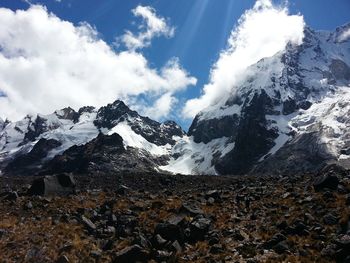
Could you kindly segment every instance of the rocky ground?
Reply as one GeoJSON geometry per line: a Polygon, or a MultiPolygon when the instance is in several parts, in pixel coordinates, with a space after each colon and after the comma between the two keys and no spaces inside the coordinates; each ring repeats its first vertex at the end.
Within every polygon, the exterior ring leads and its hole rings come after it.
{"type": "Polygon", "coordinates": [[[319,175],[296,175],[292,177],[274,176],[213,177],[203,176],[157,175],[151,174],[114,176],[75,176],[76,186],[75,193],[68,196],[28,196],[28,189],[33,178],[29,177],[0,177],[0,262],[176,262],[350,262],[350,174],[335,167],[330,167],[319,175]]]}

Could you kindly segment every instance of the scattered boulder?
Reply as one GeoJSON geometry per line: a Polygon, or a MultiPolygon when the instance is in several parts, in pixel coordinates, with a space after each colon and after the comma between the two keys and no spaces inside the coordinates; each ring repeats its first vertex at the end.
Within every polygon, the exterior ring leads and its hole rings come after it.
{"type": "Polygon", "coordinates": [[[190,239],[193,241],[203,240],[209,229],[211,225],[211,220],[201,216],[199,216],[193,220],[190,225],[190,239]]]}
{"type": "Polygon", "coordinates": [[[273,249],[276,253],[281,254],[285,253],[289,251],[289,247],[287,243],[285,242],[287,241],[282,241],[280,242],[274,246],[273,245],[273,249]]]}
{"type": "Polygon", "coordinates": [[[172,224],[168,223],[161,223],[157,225],[155,229],[155,235],[159,234],[161,237],[169,241],[173,241],[178,240],[176,241],[182,242],[184,238],[184,233],[182,229],[182,228],[177,225],[172,224]]]}
{"type": "Polygon", "coordinates": [[[332,174],[327,174],[317,177],[313,185],[315,190],[316,191],[320,191],[325,189],[336,190],[338,186],[339,182],[339,180],[337,176],[332,174]]]}
{"type": "Polygon", "coordinates": [[[15,191],[11,192],[10,192],[6,194],[4,199],[10,201],[16,201],[18,198],[19,197],[17,192],[15,191]]]}
{"type": "Polygon", "coordinates": [[[69,263],[70,262],[67,256],[63,255],[61,256],[57,259],[56,263],[69,263]]]}
{"type": "Polygon", "coordinates": [[[138,245],[133,245],[131,246],[126,248],[120,251],[116,254],[114,262],[117,263],[125,263],[142,262],[146,262],[148,261],[149,253],[141,247],[138,245]]]}
{"type": "Polygon", "coordinates": [[[286,237],[282,234],[278,233],[276,234],[269,240],[265,242],[262,246],[262,247],[266,249],[270,249],[272,248],[279,243],[286,240],[286,237]]]}
{"type": "Polygon", "coordinates": [[[52,196],[53,195],[65,196],[68,195],[75,193],[75,188],[76,186],[74,178],[72,175],[63,173],[64,174],[60,174],[52,176],[45,176],[45,177],[34,180],[28,192],[29,195],[52,196]]]}
{"type": "Polygon", "coordinates": [[[324,223],[327,225],[336,225],[338,223],[338,219],[335,215],[331,214],[326,214],[323,219],[324,223]]]}
{"type": "Polygon", "coordinates": [[[89,231],[91,232],[96,230],[96,225],[89,219],[84,216],[81,216],[81,220],[85,226],[88,230],[89,231]]]}
{"type": "Polygon", "coordinates": [[[196,204],[192,203],[184,203],[180,209],[180,212],[186,213],[192,216],[200,215],[204,213],[196,204]]]}

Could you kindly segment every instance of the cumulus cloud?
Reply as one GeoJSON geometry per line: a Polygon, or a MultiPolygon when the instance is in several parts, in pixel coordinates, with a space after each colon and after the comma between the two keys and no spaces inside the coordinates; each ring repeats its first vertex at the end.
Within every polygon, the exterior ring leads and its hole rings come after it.
{"type": "MultiPolygon", "coordinates": [[[[152,101],[164,105],[168,103],[168,107],[164,106],[165,112],[157,114],[160,118],[170,112],[169,107],[174,103],[173,97],[176,92],[186,89],[189,85],[196,85],[196,79],[183,69],[177,59],[172,59],[161,69],[152,68],[142,53],[132,50],[117,52],[105,42],[98,37],[98,32],[86,22],[77,26],[67,21],[62,20],[39,5],[33,5],[27,10],[20,10],[14,11],[4,8],[0,8],[0,91],[7,96],[0,98],[0,116],[14,120],[18,119],[29,113],[49,113],[66,106],[77,108],[86,105],[101,106],[118,99],[137,104],[139,96],[147,96],[151,98],[149,107],[153,108],[152,101]]],[[[158,32],[164,25],[150,16],[154,10],[147,8],[135,9],[137,13],[146,17],[148,28],[152,28],[151,32],[158,32]]],[[[142,109],[147,112],[147,106],[142,109]]]]}
{"type": "Polygon", "coordinates": [[[178,101],[171,93],[166,93],[161,96],[161,97],[157,99],[152,107],[148,107],[145,111],[146,115],[150,116],[155,119],[159,119],[165,115],[165,116],[169,115],[172,108],[178,101]]]}
{"type": "Polygon", "coordinates": [[[136,35],[130,31],[126,31],[126,32],[120,39],[123,44],[129,49],[134,50],[142,48],[147,47],[151,44],[151,40],[155,37],[164,36],[169,38],[174,36],[175,28],[168,25],[166,20],[162,17],[157,16],[155,9],[148,6],[138,6],[131,11],[136,17],[140,17],[144,22],[139,26],[140,32],[136,35]]]}
{"type": "Polygon", "coordinates": [[[264,57],[269,57],[284,49],[289,41],[299,45],[302,41],[303,37],[304,21],[302,15],[290,15],[286,6],[276,6],[272,4],[271,0],[258,0],[253,8],[245,12],[239,20],[237,26],[232,32],[228,42],[228,47],[222,51],[217,61],[213,66],[210,73],[209,83],[204,86],[200,97],[187,101],[183,111],[183,116],[190,118],[194,117],[199,111],[216,103],[221,98],[233,92],[239,80],[243,78],[245,70],[251,65],[257,62],[264,57]]]}

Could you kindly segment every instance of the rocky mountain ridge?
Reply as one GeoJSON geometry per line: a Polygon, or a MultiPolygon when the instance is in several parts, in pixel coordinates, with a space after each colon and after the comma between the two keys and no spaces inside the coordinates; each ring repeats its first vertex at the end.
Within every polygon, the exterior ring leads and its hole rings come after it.
{"type": "Polygon", "coordinates": [[[169,121],[161,123],[140,115],[118,100],[99,109],[92,107],[84,107],[76,111],[68,107],[48,115],[27,116],[22,120],[14,123],[0,120],[0,170],[5,174],[54,172],[53,167],[66,172],[97,172],[119,172],[137,170],[148,172],[164,171],[185,174],[226,174],[234,175],[250,173],[260,174],[267,173],[277,173],[290,174],[308,172],[316,172],[329,163],[336,163],[350,169],[350,40],[346,33],[350,28],[350,24],[337,28],[334,32],[316,31],[306,27],[304,31],[304,39],[301,45],[288,44],[285,50],[267,58],[262,59],[247,69],[245,74],[228,95],[222,97],[217,102],[200,112],[195,118],[187,134],[175,122],[169,121]],[[81,161],[84,165],[74,170],[70,164],[81,161]],[[117,141],[113,143],[110,136],[117,141]]]}
{"type": "Polygon", "coordinates": [[[348,167],[350,158],[349,154],[350,143],[349,139],[350,115],[349,95],[350,91],[350,40],[343,37],[350,28],[350,23],[333,32],[315,31],[307,27],[304,31],[304,39],[301,45],[287,45],[286,50],[268,58],[263,59],[248,68],[245,75],[227,96],[222,96],[219,101],[198,113],[189,129],[190,143],[197,146],[191,151],[184,142],[187,138],[178,141],[173,150],[174,155],[183,157],[171,159],[169,169],[183,165],[188,167],[187,172],[221,174],[244,174],[249,172],[260,173],[266,172],[277,173],[314,172],[318,170],[328,163],[336,162],[348,167]],[[203,145],[207,146],[203,152],[203,145]]]}
{"type": "Polygon", "coordinates": [[[92,107],[84,107],[76,111],[71,108],[66,108],[49,115],[26,116],[23,120],[14,123],[8,122],[0,132],[0,163],[1,171],[6,174],[27,174],[47,172],[52,171],[52,166],[67,171],[73,171],[69,163],[81,163],[73,169],[80,172],[89,170],[88,167],[97,166],[102,170],[103,164],[117,162],[114,166],[105,167],[106,172],[118,172],[133,169],[140,169],[144,171],[156,171],[158,166],[163,165],[169,150],[178,138],[186,134],[175,122],[169,121],[160,123],[139,115],[137,112],[131,110],[121,101],[117,100],[113,103],[99,109],[92,107]]]}

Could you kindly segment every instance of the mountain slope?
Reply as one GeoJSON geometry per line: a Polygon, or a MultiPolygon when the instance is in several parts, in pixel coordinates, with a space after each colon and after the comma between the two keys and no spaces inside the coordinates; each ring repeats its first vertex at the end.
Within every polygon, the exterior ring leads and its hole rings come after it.
{"type": "Polygon", "coordinates": [[[27,116],[22,120],[14,123],[0,120],[0,172],[8,174],[28,174],[41,172],[52,173],[59,171],[88,173],[92,172],[155,171],[160,170],[185,174],[216,174],[279,173],[315,172],[327,164],[335,162],[350,168],[350,43],[349,36],[350,24],[337,28],[335,32],[314,31],[305,27],[303,44],[297,46],[289,44],[284,51],[263,59],[248,68],[245,74],[231,92],[202,111],[195,117],[187,135],[175,122],[169,121],[161,123],[139,115],[136,111],[130,110],[123,102],[118,100],[99,109],[92,107],[84,107],[76,111],[70,108],[66,108],[47,115],[27,116]]]}
{"type": "Polygon", "coordinates": [[[49,115],[26,116],[22,121],[3,124],[4,128],[0,132],[0,167],[1,171],[9,174],[14,173],[33,173],[45,168],[46,163],[61,154],[72,157],[73,152],[77,150],[76,157],[83,158],[77,155],[79,151],[83,153],[88,148],[94,148],[94,154],[99,149],[102,155],[109,144],[108,138],[117,133],[122,136],[121,143],[126,151],[115,152],[115,156],[108,156],[115,161],[119,153],[123,153],[124,162],[132,162],[136,169],[135,162],[146,162],[147,165],[139,165],[153,171],[159,165],[154,162],[159,157],[167,154],[173,144],[186,133],[174,122],[170,121],[159,123],[148,118],[141,116],[136,112],[131,110],[121,101],[117,100],[113,103],[99,109],[91,107],[83,107],[77,112],[70,108],[66,108],[49,115]],[[95,149],[92,145],[99,145],[102,147],[95,149]],[[130,158],[124,158],[127,154],[130,158]]]}
{"type": "Polygon", "coordinates": [[[173,156],[169,165],[163,168],[171,171],[183,163],[190,164],[187,173],[240,174],[250,172],[254,167],[259,166],[254,170],[262,172],[268,162],[270,167],[264,170],[271,172],[279,172],[312,171],[321,167],[328,161],[339,162],[347,164],[350,157],[348,149],[349,145],[348,132],[350,117],[348,110],[348,101],[350,90],[350,40],[343,37],[350,28],[349,24],[339,28],[334,32],[319,32],[305,27],[303,44],[298,46],[288,45],[285,51],[278,53],[272,57],[266,58],[248,68],[245,76],[232,91],[228,97],[224,97],[219,101],[199,113],[195,118],[188,132],[189,137],[178,142],[173,149],[173,156]],[[193,145],[190,151],[187,146],[185,139],[193,145]],[[206,151],[196,151],[203,144],[206,151]],[[305,161],[306,154],[312,161],[305,161]],[[295,158],[291,163],[291,155],[295,158]],[[298,161],[303,164],[297,166],[298,161]]]}

